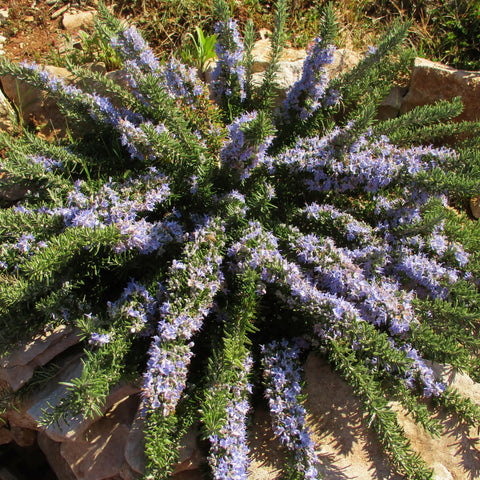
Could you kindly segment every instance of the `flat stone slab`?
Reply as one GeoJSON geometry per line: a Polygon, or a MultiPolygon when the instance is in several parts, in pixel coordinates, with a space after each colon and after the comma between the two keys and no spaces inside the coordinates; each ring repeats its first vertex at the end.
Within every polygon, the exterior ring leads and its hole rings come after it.
{"type": "Polygon", "coordinates": [[[480,73],[476,72],[456,69],[443,64],[418,57],[415,59],[408,92],[403,99],[400,111],[404,113],[416,107],[435,103],[441,100],[450,100],[455,97],[461,97],[464,105],[464,110],[455,120],[459,121],[464,120],[480,120],[480,73]]]}
{"type": "Polygon", "coordinates": [[[64,325],[60,325],[52,331],[36,337],[30,342],[18,348],[9,354],[0,358],[0,380],[4,380],[10,387],[14,391],[16,391],[32,378],[35,369],[46,364],[55,357],[69,348],[79,342],[79,331],[64,325]]]}
{"type": "MultiPolygon", "coordinates": [[[[324,480],[370,480],[375,479],[402,480],[402,476],[395,474],[389,465],[389,461],[375,435],[366,428],[362,404],[353,394],[353,389],[332,370],[328,363],[311,353],[306,362],[305,369],[308,396],[305,406],[308,413],[308,422],[320,461],[319,470],[324,480]]],[[[453,417],[444,413],[436,415],[445,432],[438,438],[433,438],[414,422],[410,416],[406,415],[398,405],[393,405],[413,449],[421,454],[429,467],[434,469],[434,480],[474,480],[480,478],[480,442],[476,430],[465,428],[456,424],[453,417]]],[[[258,410],[253,421],[253,430],[250,436],[250,445],[252,457],[250,480],[280,480],[284,458],[280,444],[274,438],[267,411],[258,410]]],[[[454,372],[447,366],[438,366],[438,375],[460,391],[462,385],[475,396],[478,385],[458,372],[454,372]]]]}

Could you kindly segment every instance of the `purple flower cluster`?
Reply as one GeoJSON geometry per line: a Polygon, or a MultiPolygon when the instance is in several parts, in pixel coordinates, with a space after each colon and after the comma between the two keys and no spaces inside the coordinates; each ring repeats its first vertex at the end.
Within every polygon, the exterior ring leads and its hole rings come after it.
{"type": "MultiPolygon", "coordinates": [[[[124,67],[131,73],[139,72],[144,73],[155,74],[159,67],[159,63],[151,49],[138,31],[133,25],[119,32],[117,36],[111,39],[111,46],[122,59],[124,62],[124,67]]],[[[131,85],[135,88],[136,85],[131,85]]]]}
{"type": "Polygon", "coordinates": [[[19,269],[20,264],[42,249],[48,246],[48,243],[42,240],[38,240],[33,233],[22,233],[19,238],[12,237],[0,244],[0,267],[4,269],[11,267],[15,270],[19,269]]]}
{"type": "Polygon", "coordinates": [[[293,231],[291,248],[298,253],[299,262],[313,264],[319,285],[324,289],[353,303],[361,313],[362,318],[377,326],[387,325],[393,335],[403,334],[407,332],[414,317],[413,309],[411,303],[413,295],[402,291],[397,283],[393,283],[384,278],[380,282],[373,278],[367,278],[359,265],[355,263],[355,257],[350,249],[336,247],[332,239],[327,238],[321,239],[314,235],[302,235],[297,232],[293,231]]]}
{"type": "Polygon", "coordinates": [[[242,101],[245,97],[245,92],[244,88],[245,82],[245,68],[242,64],[244,48],[243,42],[238,31],[236,20],[231,19],[226,22],[222,21],[218,22],[215,27],[215,33],[217,38],[216,47],[216,53],[218,57],[218,61],[212,75],[213,80],[212,85],[215,98],[221,104],[224,97],[230,98],[234,95],[239,94],[242,101]]]}
{"type": "Polygon", "coordinates": [[[353,303],[334,294],[320,290],[315,280],[304,273],[296,263],[288,261],[279,251],[277,238],[271,233],[264,230],[258,222],[250,222],[245,234],[239,241],[232,244],[227,253],[231,257],[236,257],[237,263],[237,270],[242,271],[246,268],[250,268],[259,271],[261,280],[267,283],[274,283],[288,290],[289,294],[282,299],[292,308],[299,308],[331,325],[341,322],[346,324],[362,320],[361,313],[353,303]]]}
{"type": "Polygon", "coordinates": [[[165,65],[160,65],[153,52],[137,30],[133,27],[128,27],[111,40],[111,45],[124,62],[124,69],[129,73],[128,78],[130,85],[139,99],[145,104],[150,105],[149,99],[148,82],[144,85],[145,75],[152,75],[158,79],[158,83],[171,97],[195,108],[194,105],[196,97],[203,95],[205,91],[202,83],[198,77],[196,69],[188,67],[172,57],[165,65]]]}
{"type": "Polygon", "coordinates": [[[418,147],[402,148],[391,144],[385,136],[375,138],[368,135],[362,136],[342,154],[336,151],[336,143],[342,136],[346,135],[353,125],[348,125],[343,131],[337,128],[322,138],[318,137],[300,139],[294,147],[279,155],[274,159],[268,158],[271,168],[282,165],[287,166],[292,173],[305,172],[310,173],[310,177],[304,180],[309,190],[324,192],[330,191],[343,192],[359,189],[369,192],[375,192],[392,184],[407,176],[413,176],[419,172],[431,170],[455,155],[453,151],[446,148],[418,147]]]}
{"type": "Polygon", "coordinates": [[[114,302],[108,302],[108,313],[113,318],[117,318],[122,317],[127,319],[131,324],[130,333],[139,333],[142,335],[148,335],[152,333],[151,324],[157,314],[158,306],[158,300],[149,293],[145,286],[142,285],[131,279],[119,298],[114,302]]]}
{"type": "Polygon", "coordinates": [[[424,385],[423,395],[428,398],[432,396],[440,396],[445,391],[446,387],[443,383],[437,382],[433,370],[427,366],[425,362],[414,348],[407,344],[402,347],[402,350],[406,353],[408,358],[412,360],[412,367],[405,374],[405,383],[409,388],[413,388],[418,380],[424,385]]]}
{"type": "Polygon", "coordinates": [[[121,144],[126,147],[132,159],[136,158],[142,161],[146,158],[152,160],[159,156],[159,153],[152,144],[148,136],[147,131],[152,128],[156,136],[160,136],[162,134],[168,134],[167,128],[162,124],[155,125],[150,121],[143,122],[141,125],[124,117],[118,119],[118,121],[114,126],[119,130],[121,144]]]}
{"type": "Polygon", "coordinates": [[[301,349],[298,344],[283,339],[279,342],[274,341],[261,348],[263,373],[265,388],[265,394],[269,404],[273,430],[284,446],[294,454],[293,468],[305,479],[317,479],[319,474],[316,466],[319,462],[314,449],[315,445],[311,438],[309,430],[306,424],[306,410],[300,402],[301,394],[301,380],[302,368],[300,362],[301,349]]]}
{"type": "Polygon", "coordinates": [[[32,247],[32,245],[35,241],[35,238],[33,234],[22,234],[22,235],[18,241],[14,246],[15,249],[22,253],[28,253],[32,247]]]}
{"type": "Polygon", "coordinates": [[[30,155],[28,158],[33,164],[37,164],[42,165],[46,172],[51,172],[55,169],[62,170],[63,168],[63,164],[62,162],[58,160],[54,160],[50,158],[43,156],[34,155],[30,155]]]}
{"type": "Polygon", "coordinates": [[[90,344],[95,345],[100,347],[111,342],[111,338],[110,334],[104,333],[99,334],[94,332],[95,333],[92,333],[90,338],[89,341],[90,344]]]}
{"type": "Polygon", "coordinates": [[[326,65],[333,63],[334,58],[335,46],[322,47],[321,39],[317,38],[314,42],[303,65],[302,77],[290,89],[283,103],[282,120],[290,122],[297,118],[304,120],[308,119],[316,110],[322,106],[330,106],[339,102],[338,93],[332,92],[325,98],[329,81],[326,65]]]}
{"type": "Polygon", "coordinates": [[[183,259],[172,263],[165,301],[159,306],[160,319],[157,326],[157,332],[150,347],[147,369],[144,375],[144,402],[152,408],[161,408],[164,415],[172,414],[184,388],[193,345],[190,338],[201,329],[205,317],[209,314],[215,294],[219,291],[223,282],[223,276],[220,270],[222,259],[218,253],[224,243],[224,227],[220,222],[210,219],[188,236],[183,259]]]}
{"type": "Polygon", "coordinates": [[[247,471],[249,463],[248,455],[249,451],[247,443],[246,417],[250,408],[247,397],[251,392],[252,387],[248,382],[248,376],[253,363],[251,357],[247,356],[242,363],[241,367],[235,367],[236,379],[234,384],[227,386],[212,387],[222,389],[227,388],[227,394],[226,415],[225,422],[217,432],[209,435],[210,447],[208,459],[215,480],[247,480],[247,471]]]}
{"type": "Polygon", "coordinates": [[[169,132],[163,124],[155,125],[150,121],[146,121],[142,116],[125,109],[116,108],[109,98],[94,94],[90,94],[71,84],[67,85],[64,80],[57,77],[35,63],[24,62],[20,65],[25,69],[36,73],[44,88],[51,92],[56,92],[61,95],[62,101],[72,104],[78,104],[83,105],[95,121],[110,125],[118,131],[122,145],[126,146],[132,158],[144,159],[157,157],[159,153],[151,143],[146,132],[151,128],[158,135],[169,132]]]}
{"type": "MultiPolygon", "coordinates": [[[[456,261],[460,267],[464,267],[468,263],[469,255],[464,249],[462,245],[457,242],[451,241],[443,233],[445,225],[443,221],[442,223],[436,226],[429,238],[427,238],[428,242],[428,245],[438,257],[444,259],[449,253],[453,254],[456,261]]],[[[422,244],[419,249],[421,251],[424,244],[422,244]]]]}
{"type": "Polygon", "coordinates": [[[436,226],[430,234],[407,236],[397,235],[394,230],[396,226],[422,224],[422,212],[431,200],[440,201],[447,207],[447,202],[444,195],[430,195],[405,188],[403,192],[404,196],[394,199],[390,199],[380,195],[375,197],[376,207],[375,212],[378,222],[375,231],[384,233],[385,248],[389,248],[390,265],[382,271],[395,276],[401,281],[414,281],[417,288],[417,294],[425,289],[427,293],[435,298],[445,298],[449,290],[448,286],[459,280],[462,276],[461,271],[455,267],[463,267],[468,264],[469,255],[459,243],[450,240],[443,232],[444,228],[443,222],[436,226]]]}
{"type": "MultiPolygon", "coordinates": [[[[423,213],[428,206],[430,202],[441,202],[446,208],[448,204],[447,197],[442,193],[430,194],[416,187],[415,183],[413,180],[408,186],[404,186],[401,190],[397,190],[393,195],[385,195],[385,192],[378,192],[372,197],[375,204],[375,212],[377,223],[377,228],[390,237],[395,234],[395,229],[399,226],[415,224],[421,222],[423,213]]],[[[400,238],[395,241],[405,241],[400,238]]]]}
{"type": "Polygon", "coordinates": [[[452,284],[459,280],[460,272],[453,268],[443,265],[436,260],[431,258],[426,253],[414,253],[406,247],[402,249],[402,256],[396,263],[394,267],[395,272],[406,275],[409,279],[413,280],[420,286],[425,287],[434,298],[445,298],[448,293],[448,289],[445,284],[452,284]]]}
{"type": "Polygon", "coordinates": [[[79,181],[75,183],[74,190],[69,194],[67,206],[50,210],[51,214],[63,216],[66,227],[104,228],[109,225],[116,225],[124,237],[116,247],[117,253],[136,248],[140,253],[147,254],[155,251],[161,253],[165,245],[170,242],[182,240],[183,232],[179,223],[175,220],[154,221],[150,222],[145,218],[138,218],[137,214],[141,212],[151,212],[170,195],[170,191],[166,177],[158,172],[152,167],[149,173],[134,179],[129,179],[121,184],[111,181],[107,183],[93,196],[88,196],[82,192],[83,183],[79,181]]]}
{"type": "Polygon", "coordinates": [[[239,172],[241,180],[248,178],[254,168],[264,163],[265,154],[272,141],[272,137],[268,137],[259,145],[255,145],[248,141],[244,131],[249,128],[249,124],[255,121],[257,117],[257,112],[253,111],[245,114],[235,119],[228,127],[228,140],[225,140],[224,145],[220,153],[222,163],[235,171],[239,172]]]}
{"type": "Polygon", "coordinates": [[[355,217],[328,204],[320,205],[314,202],[301,209],[299,213],[305,215],[306,218],[312,221],[319,221],[331,223],[336,230],[345,236],[346,240],[351,241],[355,241],[363,245],[370,245],[377,242],[374,229],[365,222],[357,220],[355,217]]]}
{"type": "Polygon", "coordinates": [[[172,57],[167,63],[160,68],[159,73],[162,85],[172,98],[179,99],[190,105],[194,104],[195,97],[198,97],[204,94],[204,87],[198,76],[196,68],[188,67],[172,57]]]}
{"type": "Polygon", "coordinates": [[[153,340],[148,352],[149,357],[144,375],[143,393],[144,405],[152,409],[161,409],[162,415],[167,416],[173,413],[184,389],[185,389],[189,363],[193,354],[192,350],[193,346],[193,342],[182,344],[171,342],[165,343],[159,336],[154,336],[153,340]]]}

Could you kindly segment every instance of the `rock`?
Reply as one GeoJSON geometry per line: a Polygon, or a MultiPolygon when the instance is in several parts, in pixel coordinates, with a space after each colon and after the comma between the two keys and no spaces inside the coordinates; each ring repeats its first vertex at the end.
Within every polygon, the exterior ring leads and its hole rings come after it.
{"type": "Polygon", "coordinates": [[[10,430],[11,435],[12,439],[18,446],[23,447],[27,447],[32,446],[35,442],[37,437],[37,433],[35,430],[23,428],[16,426],[12,426],[10,430]]]}
{"type": "Polygon", "coordinates": [[[403,98],[408,90],[402,87],[394,86],[390,91],[389,95],[382,101],[378,108],[377,117],[380,120],[385,120],[397,117],[400,111],[401,106],[403,98]]]}
{"type": "Polygon", "coordinates": [[[106,77],[123,88],[127,90],[130,90],[130,85],[128,79],[128,75],[126,71],[124,70],[116,70],[106,73],[106,77]]]}
{"type": "MultiPolygon", "coordinates": [[[[118,475],[122,468],[124,461],[122,453],[129,430],[127,426],[123,425],[112,426],[108,425],[105,430],[98,425],[95,430],[95,437],[92,437],[92,441],[78,442],[66,442],[62,443],[60,449],[61,455],[72,470],[76,479],[89,480],[98,480],[107,479],[118,475]]],[[[103,425],[106,422],[98,421],[97,424],[103,425]]]]}
{"type": "MultiPolygon", "coordinates": [[[[132,91],[128,79],[127,74],[125,70],[117,70],[106,72],[106,68],[104,62],[99,62],[97,63],[84,65],[88,68],[95,72],[103,74],[108,80],[128,91],[132,91]]],[[[99,83],[94,80],[88,79],[83,86],[80,82],[79,87],[84,88],[88,91],[93,90],[100,95],[105,96],[109,96],[113,106],[119,108],[123,108],[122,101],[114,95],[108,94],[103,84],[99,83]]]]}
{"type": "MultiPolygon", "coordinates": [[[[39,430],[39,426],[44,416],[44,412],[49,412],[67,393],[67,384],[81,375],[83,369],[82,354],[74,354],[55,362],[62,363],[59,372],[40,390],[35,391],[20,404],[8,410],[5,415],[5,419],[11,425],[34,430],[39,430]]],[[[92,424],[98,420],[99,416],[92,418],[79,415],[68,418],[68,422],[61,420],[43,429],[44,433],[52,440],[56,442],[72,441],[81,436],[92,424]]],[[[102,411],[106,411],[113,405],[127,398],[138,394],[140,388],[129,383],[121,382],[111,389],[102,411]]]]}
{"type": "Polygon", "coordinates": [[[62,20],[62,25],[64,29],[68,32],[72,32],[76,30],[88,27],[93,25],[95,16],[95,12],[91,11],[82,11],[84,12],[72,13],[64,13],[62,20]]]}
{"type": "Polygon", "coordinates": [[[252,424],[252,429],[249,433],[249,443],[251,463],[249,480],[271,480],[281,478],[282,469],[285,459],[280,443],[274,436],[271,426],[271,420],[268,412],[262,408],[255,408],[252,424]]]}
{"type": "Polygon", "coordinates": [[[139,479],[139,475],[133,471],[131,469],[125,462],[119,472],[119,477],[123,480],[135,480],[139,479]]]}
{"type": "Polygon", "coordinates": [[[12,408],[10,408],[4,413],[4,418],[8,421],[9,425],[14,425],[23,428],[31,429],[33,430],[38,429],[38,425],[36,421],[30,416],[26,414],[26,405],[16,405],[12,408]]]}
{"type": "Polygon", "coordinates": [[[339,478],[362,480],[370,480],[374,477],[400,480],[401,476],[394,473],[374,433],[367,429],[363,421],[364,417],[362,402],[353,395],[353,389],[333,371],[327,362],[310,353],[307,359],[305,366],[307,401],[305,406],[310,415],[308,421],[321,463],[319,470],[324,479],[339,478]]]}
{"type": "Polygon", "coordinates": [[[11,184],[10,175],[6,173],[0,171],[0,201],[11,203],[15,202],[25,197],[29,190],[24,186],[20,184],[11,184]]]}
{"type": "Polygon", "coordinates": [[[66,460],[76,477],[83,480],[98,480],[107,479],[119,475],[124,465],[124,452],[131,425],[138,406],[139,400],[137,396],[130,396],[117,403],[100,419],[92,424],[74,441],[63,442],[60,447],[61,456],[66,460]]]}
{"type": "Polygon", "coordinates": [[[472,214],[476,219],[479,219],[480,217],[480,197],[475,197],[470,200],[470,206],[472,214]]]}
{"type": "Polygon", "coordinates": [[[9,15],[8,10],[8,8],[1,8],[0,11],[0,25],[1,25],[5,24],[8,20],[9,15]]]}
{"type": "Polygon", "coordinates": [[[15,111],[10,103],[1,90],[0,91],[0,130],[3,130],[13,134],[16,126],[17,120],[15,111]]]}
{"type": "Polygon", "coordinates": [[[105,75],[107,72],[106,66],[104,62],[100,61],[98,62],[91,62],[84,65],[85,68],[87,68],[94,73],[99,73],[97,74],[105,75]]]}
{"type": "Polygon", "coordinates": [[[38,434],[38,444],[45,456],[49,465],[54,472],[58,480],[76,480],[75,476],[65,459],[60,455],[61,444],[50,439],[44,432],[40,431],[38,434]]]}
{"type": "MultiPolygon", "coordinates": [[[[55,101],[46,94],[46,92],[32,86],[26,82],[9,75],[5,75],[0,78],[2,87],[5,94],[8,99],[15,104],[17,109],[20,114],[20,120],[38,129],[39,133],[48,136],[53,130],[63,136],[67,129],[67,124],[64,116],[61,112],[55,101]]],[[[72,75],[67,69],[59,67],[49,66],[45,66],[46,70],[56,76],[62,78],[68,83],[72,80],[72,75]]]]}
{"type": "Polygon", "coordinates": [[[473,381],[467,374],[463,373],[447,364],[441,364],[434,362],[426,361],[425,363],[431,367],[435,374],[438,380],[446,384],[450,387],[457,390],[461,395],[467,397],[474,403],[480,406],[480,384],[473,381]]]}
{"type": "Polygon", "coordinates": [[[199,448],[197,440],[198,434],[198,429],[194,427],[189,429],[180,441],[179,460],[174,469],[174,475],[186,471],[196,470],[199,468],[203,458],[199,448]]]}
{"type": "MultiPolygon", "coordinates": [[[[78,415],[75,417],[69,418],[68,422],[62,421],[50,426],[45,429],[46,434],[53,440],[58,441],[72,441],[82,436],[86,430],[101,417],[86,417],[82,415],[78,415]]],[[[104,406],[101,412],[105,412],[115,404],[138,393],[138,388],[132,385],[122,382],[114,387],[107,398],[104,406]]],[[[38,423],[42,416],[42,410],[49,408],[45,401],[55,405],[65,393],[64,385],[58,385],[53,394],[42,397],[43,398],[27,411],[38,423]]],[[[80,376],[82,369],[82,365],[79,365],[65,375],[71,379],[80,376]]]]}
{"type": "Polygon", "coordinates": [[[393,406],[398,414],[398,420],[411,444],[412,449],[420,453],[425,462],[435,471],[434,479],[439,480],[477,478],[480,473],[480,459],[478,454],[480,446],[477,430],[473,428],[469,429],[452,421],[452,417],[444,413],[440,413],[436,416],[443,428],[442,436],[433,438],[415,423],[413,419],[397,406],[393,406]]]}
{"type": "Polygon", "coordinates": [[[35,368],[46,364],[56,356],[79,342],[79,332],[64,325],[61,325],[54,330],[43,335],[38,335],[35,339],[6,356],[0,358],[0,379],[6,381],[13,391],[16,391],[32,377],[35,368]]]}
{"type": "Polygon", "coordinates": [[[436,463],[432,466],[434,473],[434,480],[454,480],[451,474],[446,468],[445,466],[440,463],[436,463]]]}
{"type": "Polygon", "coordinates": [[[339,49],[335,51],[334,60],[331,64],[326,66],[328,74],[332,78],[336,77],[350,70],[360,62],[361,58],[360,54],[352,50],[346,49],[339,49]]]}
{"type": "MultiPolygon", "coordinates": [[[[252,68],[252,73],[256,73],[265,71],[270,60],[271,52],[271,43],[270,39],[266,38],[257,41],[252,50],[253,63],[252,68]]],[[[306,58],[307,52],[303,49],[284,48],[279,62],[295,62],[299,60],[303,61],[306,58]]]]}
{"type": "MultiPolygon", "coordinates": [[[[319,471],[326,480],[337,480],[354,478],[358,480],[370,480],[374,478],[387,478],[391,480],[401,480],[402,476],[394,473],[374,433],[368,430],[365,425],[365,415],[362,402],[354,396],[353,389],[334,372],[326,361],[311,353],[307,359],[305,366],[307,400],[305,406],[308,413],[307,420],[320,462],[319,471]]],[[[440,438],[433,438],[413,421],[398,404],[392,404],[392,408],[397,412],[399,421],[414,450],[420,453],[426,462],[435,472],[434,479],[439,480],[478,478],[480,471],[480,459],[478,455],[480,441],[474,428],[467,432],[463,426],[457,426],[447,414],[438,414],[438,419],[446,432],[440,438]]],[[[283,460],[282,451],[277,441],[273,440],[267,413],[257,409],[253,422],[250,443],[252,460],[250,480],[280,480],[283,460]]],[[[474,385],[462,376],[458,377],[458,371],[453,378],[450,370],[439,366],[439,374],[452,377],[452,386],[459,389],[460,385],[475,398],[478,384],[474,385]]]]}
{"type": "MultiPolygon", "coordinates": [[[[11,431],[8,429],[4,427],[3,427],[1,428],[0,429],[0,445],[4,445],[10,443],[12,440],[11,431]]],[[[0,420],[0,426],[2,423],[1,418],[0,420]]]]}
{"type": "Polygon", "coordinates": [[[132,424],[130,430],[125,447],[124,454],[126,462],[132,471],[138,474],[143,474],[145,471],[145,460],[144,449],[145,445],[143,429],[144,425],[144,418],[141,411],[142,405],[140,404],[132,424]]]}
{"type": "MultiPolygon", "coordinates": [[[[53,379],[49,382],[45,388],[40,391],[35,392],[25,403],[23,417],[32,420],[37,427],[43,417],[44,411],[48,412],[52,410],[52,406],[57,405],[61,399],[67,394],[67,386],[63,383],[68,383],[80,376],[83,369],[83,365],[79,355],[72,358],[53,379]]],[[[69,418],[68,424],[63,420],[47,427],[44,431],[53,441],[64,441],[75,436],[78,430],[88,422],[83,416],[69,418]]]]}
{"type": "MultiPolygon", "coordinates": [[[[292,62],[279,62],[277,74],[275,80],[276,84],[275,101],[275,106],[279,105],[285,98],[288,91],[295,82],[301,77],[304,60],[302,59],[292,62]]],[[[263,81],[263,71],[252,74],[252,83],[256,86],[260,86],[263,81]]]]}
{"type": "Polygon", "coordinates": [[[403,99],[400,111],[404,113],[418,106],[433,104],[441,100],[450,100],[455,97],[461,97],[464,105],[464,111],[454,120],[458,121],[467,120],[480,120],[480,73],[455,69],[442,64],[421,58],[416,58],[414,63],[408,92],[403,99]]]}

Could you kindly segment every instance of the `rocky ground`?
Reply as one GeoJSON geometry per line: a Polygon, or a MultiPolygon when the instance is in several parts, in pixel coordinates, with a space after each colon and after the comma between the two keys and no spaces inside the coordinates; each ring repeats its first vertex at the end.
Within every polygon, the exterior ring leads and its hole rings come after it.
{"type": "Polygon", "coordinates": [[[67,17],[67,27],[68,27],[68,17],[84,11],[92,11],[93,7],[83,5],[79,2],[66,2],[59,0],[0,0],[0,34],[1,48],[4,55],[13,60],[21,61],[25,59],[40,61],[50,57],[52,53],[61,51],[65,41],[65,34],[73,30],[65,27],[64,18],[67,17]]]}

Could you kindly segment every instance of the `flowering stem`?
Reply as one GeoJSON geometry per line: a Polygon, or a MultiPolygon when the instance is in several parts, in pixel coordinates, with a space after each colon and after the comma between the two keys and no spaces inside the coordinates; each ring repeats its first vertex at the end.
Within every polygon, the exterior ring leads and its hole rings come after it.
{"type": "Polygon", "coordinates": [[[314,444],[311,438],[309,430],[306,424],[306,411],[302,404],[304,399],[301,393],[301,380],[302,368],[300,362],[301,349],[298,343],[292,342],[283,339],[279,342],[273,341],[262,348],[262,360],[265,394],[268,400],[274,433],[278,436],[281,442],[290,453],[290,476],[291,480],[309,479],[313,480],[320,478],[316,466],[319,461],[314,449],[314,444]]]}
{"type": "Polygon", "coordinates": [[[248,333],[255,330],[253,324],[259,297],[257,291],[258,274],[249,270],[234,280],[238,289],[232,304],[227,308],[223,339],[219,348],[220,352],[209,364],[207,376],[208,380],[201,409],[205,437],[210,441],[210,451],[208,459],[215,480],[227,480],[232,479],[247,480],[248,456],[249,450],[246,441],[246,416],[249,410],[248,398],[252,388],[248,381],[248,376],[253,363],[247,347],[249,342],[248,333]]]}

